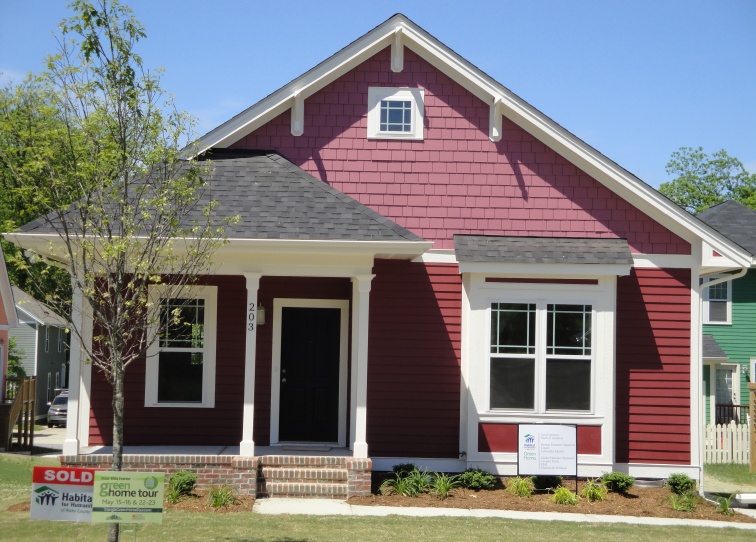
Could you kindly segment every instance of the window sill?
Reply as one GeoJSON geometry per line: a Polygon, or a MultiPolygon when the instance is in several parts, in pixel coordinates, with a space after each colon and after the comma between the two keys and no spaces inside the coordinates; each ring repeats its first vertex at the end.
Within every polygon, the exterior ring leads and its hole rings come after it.
{"type": "Polygon", "coordinates": [[[203,409],[214,408],[214,404],[196,403],[146,403],[144,408],[190,408],[203,409]]]}
{"type": "Polygon", "coordinates": [[[519,423],[527,423],[535,421],[543,421],[547,420],[551,422],[570,423],[576,420],[584,421],[589,420],[597,423],[604,422],[606,416],[593,413],[563,412],[555,413],[551,412],[547,413],[537,413],[518,411],[486,411],[478,413],[479,422],[519,423]]]}

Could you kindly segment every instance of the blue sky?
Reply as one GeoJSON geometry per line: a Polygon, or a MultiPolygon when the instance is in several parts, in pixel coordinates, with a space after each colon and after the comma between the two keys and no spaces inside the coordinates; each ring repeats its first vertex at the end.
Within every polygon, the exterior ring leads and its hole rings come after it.
{"type": "MultiPolygon", "coordinates": [[[[400,11],[431,34],[544,113],[654,187],[669,179],[664,168],[672,152],[682,146],[703,146],[709,153],[723,148],[743,161],[750,172],[756,172],[756,0],[637,0],[425,1],[353,0],[345,1],[125,0],[146,27],[147,39],[138,46],[147,67],[164,67],[163,86],[174,95],[178,106],[199,118],[198,132],[203,134],[274,91],[400,11]]],[[[56,51],[56,26],[68,12],[65,0],[0,0],[0,67],[3,82],[20,80],[26,72],[42,70],[45,54],[56,51]]]]}

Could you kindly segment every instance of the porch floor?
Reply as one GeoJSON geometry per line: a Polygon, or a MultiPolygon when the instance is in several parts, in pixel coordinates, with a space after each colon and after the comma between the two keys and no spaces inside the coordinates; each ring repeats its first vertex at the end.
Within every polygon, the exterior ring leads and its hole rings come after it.
{"type": "MultiPolygon", "coordinates": [[[[126,445],[123,454],[139,455],[239,455],[240,446],[173,446],[169,445],[147,446],[130,446],[126,445]]],[[[293,445],[270,446],[255,446],[255,456],[318,456],[341,457],[352,457],[352,451],[347,448],[310,445],[293,445]]],[[[80,455],[101,454],[112,454],[112,446],[90,446],[80,448],[80,455]]]]}

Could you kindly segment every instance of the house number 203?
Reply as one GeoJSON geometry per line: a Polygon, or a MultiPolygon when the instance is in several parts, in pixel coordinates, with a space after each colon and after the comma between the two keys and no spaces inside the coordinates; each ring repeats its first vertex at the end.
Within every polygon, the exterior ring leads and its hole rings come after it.
{"type": "Polygon", "coordinates": [[[248,307],[247,322],[247,331],[254,331],[255,327],[256,309],[256,305],[254,302],[250,302],[248,307]]]}

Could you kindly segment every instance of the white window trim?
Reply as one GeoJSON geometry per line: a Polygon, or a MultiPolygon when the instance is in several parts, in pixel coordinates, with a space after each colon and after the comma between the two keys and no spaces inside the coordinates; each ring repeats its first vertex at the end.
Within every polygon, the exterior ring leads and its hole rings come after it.
{"type": "Polygon", "coordinates": [[[368,92],[367,138],[372,139],[422,140],[424,136],[424,89],[419,88],[375,87],[369,87],[368,92]],[[412,101],[412,132],[380,132],[380,102],[387,99],[408,100],[412,101]]]}
{"type": "MultiPolygon", "coordinates": [[[[709,299],[711,288],[704,288],[702,298],[702,316],[703,324],[710,325],[732,325],[732,281],[727,281],[722,284],[725,284],[727,289],[726,312],[726,321],[710,321],[710,306],[709,299]]],[[[721,278],[721,275],[703,278],[703,283],[705,284],[716,279],[721,278]]]]}
{"type": "Polygon", "coordinates": [[[57,345],[57,351],[59,352],[63,352],[63,339],[64,329],[62,328],[58,328],[57,345]]]}
{"type": "Polygon", "coordinates": [[[45,353],[49,353],[50,339],[49,334],[50,328],[49,326],[45,326],[45,344],[44,349],[45,353]]]}
{"type": "Polygon", "coordinates": [[[463,274],[463,299],[462,392],[461,449],[466,450],[468,462],[493,462],[500,466],[516,464],[518,454],[506,452],[478,452],[478,424],[483,423],[500,423],[504,424],[541,423],[576,424],[582,426],[601,426],[601,451],[600,455],[578,454],[579,472],[583,475],[597,475],[612,468],[615,446],[615,347],[616,299],[617,277],[612,275],[568,275],[539,273],[535,270],[526,276],[536,279],[595,279],[599,284],[543,284],[485,282],[486,276],[522,279],[523,275],[504,275],[472,272],[463,274]],[[510,293],[532,300],[542,299],[559,303],[563,300],[578,299],[583,303],[592,305],[594,317],[593,321],[591,403],[593,411],[557,411],[539,412],[519,410],[489,410],[490,375],[488,371],[490,360],[490,303],[512,300],[510,293]]]}
{"type": "MultiPolygon", "coordinates": [[[[176,403],[158,402],[159,340],[153,340],[148,349],[146,362],[145,389],[145,407],[196,408],[214,408],[215,392],[217,329],[217,286],[190,286],[182,289],[178,296],[182,298],[205,299],[205,308],[203,370],[202,401],[198,403],[176,403]]],[[[150,288],[149,295],[152,303],[158,304],[162,294],[168,287],[158,285],[150,288]]],[[[156,321],[148,330],[150,338],[156,337],[159,325],[156,321]]]]}

